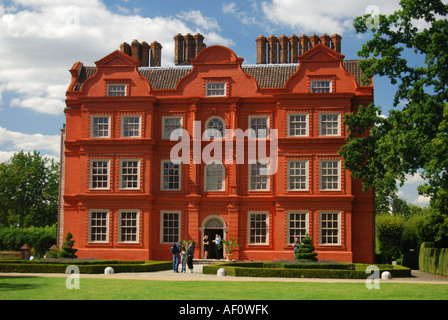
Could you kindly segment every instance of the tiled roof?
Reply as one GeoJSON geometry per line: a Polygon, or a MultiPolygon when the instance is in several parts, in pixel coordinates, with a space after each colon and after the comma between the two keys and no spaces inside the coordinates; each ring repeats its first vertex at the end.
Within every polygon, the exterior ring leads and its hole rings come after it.
{"type": "MultiPolygon", "coordinates": [[[[242,65],[242,69],[248,74],[254,77],[260,88],[283,88],[288,78],[297,71],[299,64],[259,64],[255,65],[242,65]]],[[[152,89],[174,89],[179,81],[192,70],[192,66],[177,66],[175,67],[143,67],[139,68],[140,74],[149,81],[152,89]]],[[[359,60],[344,60],[343,63],[345,70],[352,74],[359,85],[362,73],[358,65],[359,60]]],[[[79,91],[83,83],[95,73],[97,67],[83,67],[80,74],[78,83],[75,86],[74,90],[79,91]]]]}

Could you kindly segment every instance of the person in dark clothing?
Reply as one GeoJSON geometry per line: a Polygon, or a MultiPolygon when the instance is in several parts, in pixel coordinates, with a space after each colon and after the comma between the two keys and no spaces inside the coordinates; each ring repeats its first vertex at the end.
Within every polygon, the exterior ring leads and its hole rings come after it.
{"type": "Polygon", "coordinates": [[[188,246],[187,253],[187,264],[191,274],[192,272],[193,274],[193,262],[194,250],[194,246],[193,242],[188,246]]]}
{"type": "Polygon", "coordinates": [[[178,270],[180,254],[182,250],[182,247],[180,243],[179,242],[175,242],[171,247],[171,251],[173,255],[173,271],[178,273],[179,272],[178,270]]]}

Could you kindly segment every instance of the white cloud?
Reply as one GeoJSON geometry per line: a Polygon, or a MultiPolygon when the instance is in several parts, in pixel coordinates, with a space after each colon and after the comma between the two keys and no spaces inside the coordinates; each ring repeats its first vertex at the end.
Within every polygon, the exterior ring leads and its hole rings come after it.
{"type": "MultiPolygon", "coordinates": [[[[364,15],[368,6],[372,4],[369,0],[346,0],[342,1],[322,0],[309,1],[303,0],[271,0],[262,3],[262,8],[266,17],[270,22],[280,26],[289,27],[297,30],[297,34],[312,32],[325,33],[331,34],[336,33],[342,34],[351,29],[355,17],[364,15]]],[[[379,13],[384,14],[391,14],[395,10],[399,8],[398,0],[378,0],[374,3],[379,9],[379,13]]]]}
{"type": "Polygon", "coordinates": [[[415,201],[411,202],[416,205],[426,206],[429,205],[431,199],[432,198],[428,197],[422,195],[419,195],[417,199],[415,201]]]}
{"type": "Polygon", "coordinates": [[[6,160],[14,153],[22,150],[26,152],[35,150],[41,152],[41,154],[46,153],[52,156],[58,157],[60,153],[60,136],[56,135],[28,134],[13,131],[0,127],[0,148],[8,150],[0,152],[0,162],[6,158],[6,160]]]}
{"type": "Polygon", "coordinates": [[[81,61],[86,65],[90,65],[118,48],[122,42],[131,42],[135,39],[148,42],[157,41],[162,44],[162,65],[173,65],[174,49],[173,38],[178,32],[183,34],[201,32],[205,37],[205,43],[212,44],[218,41],[225,45],[233,44],[232,40],[219,36],[220,29],[216,19],[204,16],[200,11],[193,10],[176,16],[147,18],[137,15],[126,15],[112,12],[99,0],[80,0],[76,2],[65,0],[13,0],[8,8],[4,3],[0,2],[0,81],[0,97],[7,92],[13,96],[12,107],[26,108],[39,113],[55,115],[63,113],[65,92],[70,81],[70,75],[68,71],[76,61],[81,61]]]}
{"type": "Polygon", "coordinates": [[[407,174],[405,176],[406,182],[404,183],[409,184],[423,184],[425,181],[418,172],[413,175],[407,174]]]}

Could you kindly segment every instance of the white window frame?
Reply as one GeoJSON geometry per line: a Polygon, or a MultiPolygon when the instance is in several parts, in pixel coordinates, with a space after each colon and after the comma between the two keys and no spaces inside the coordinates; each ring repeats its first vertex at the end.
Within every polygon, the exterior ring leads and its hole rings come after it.
{"type": "MultiPolygon", "coordinates": [[[[322,246],[340,246],[341,244],[341,233],[342,229],[341,218],[341,211],[323,211],[319,212],[319,245],[322,246]],[[328,227],[329,220],[324,221],[322,216],[325,214],[336,214],[337,216],[337,228],[334,228],[334,226],[328,227]],[[337,234],[336,236],[332,235],[325,235],[325,239],[332,237],[332,239],[336,239],[337,243],[327,243],[327,240],[323,242],[324,238],[323,232],[325,230],[337,230],[337,234]],[[325,222],[325,227],[324,225],[325,222]]],[[[335,220],[331,220],[332,223],[335,220]]]]}
{"type": "MultiPolygon", "coordinates": [[[[177,228],[177,242],[181,242],[181,231],[182,211],[180,210],[161,210],[160,213],[160,244],[169,244],[174,243],[176,239],[171,239],[174,241],[168,240],[169,241],[164,241],[164,236],[165,236],[164,232],[165,228],[164,225],[165,221],[164,218],[164,214],[170,214],[170,213],[174,214],[178,214],[178,221],[177,219],[178,224],[177,228]]],[[[172,227],[170,228],[174,228],[176,227],[172,227]]],[[[169,236],[169,235],[170,234],[166,235],[169,236]]]]}
{"type": "MultiPolygon", "coordinates": [[[[121,134],[121,138],[139,138],[141,137],[142,125],[142,116],[140,115],[122,115],[121,118],[121,131],[120,129],[121,134]],[[130,118],[136,118],[138,119],[138,123],[137,124],[135,123],[129,124],[127,125],[133,126],[138,125],[137,135],[131,135],[127,136],[125,135],[126,131],[126,128],[125,119],[129,119],[130,118]]],[[[135,132],[135,130],[127,130],[130,132],[135,132]]]]}
{"type": "MultiPolygon", "coordinates": [[[[248,211],[247,214],[247,237],[248,235],[247,244],[250,246],[259,245],[264,246],[269,245],[269,211],[248,211]],[[252,242],[251,240],[252,232],[250,231],[254,230],[251,225],[251,216],[257,214],[265,214],[266,216],[264,222],[266,226],[265,232],[266,232],[265,238],[265,242],[252,242]]],[[[256,235],[255,233],[254,237],[262,237],[262,235],[256,235]]]]}
{"type": "Polygon", "coordinates": [[[110,183],[111,175],[111,167],[110,163],[111,163],[110,159],[94,158],[96,159],[90,159],[89,166],[89,189],[92,190],[110,190],[110,189],[111,181],[110,183]],[[93,184],[93,170],[94,170],[93,166],[94,162],[107,162],[107,186],[105,187],[94,187],[93,184]]]}
{"type": "MultiPolygon", "coordinates": [[[[309,191],[309,160],[301,160],[296,159],[292,160],[287,160],[287,191],[309,191]],[[292,181],[291,172],[291,164],[294,163],[298,163],[305,163],[305,169],[304,167],[305,173],[305,188],[291,188],[291,179],[292,181]]],[[[301,170],[304,168],[293,168],[295,169],[301,170]]]]}
{"type": "MultiPolygon", "coordinates": [[[[254,165],[258,166],[258,165],[262,166],[266,166],[265,169],[268,172],[270,172],[270,164],[268,163],[262,163],[258,162],[254,163],[249,162],[248,169],[248,190],[252,192],[263,192],[270,191],[270,176],[269,174],[265,175],[260,174],[259,170],[263,170],[263,168],[257,168],[255,169],[259,172],[254,177],[252,174],[252,166],[254,165]],[[264,189],[256,189],[258,188],[253,189],[252,186],[252,179],[256,178],[254,179],[261,178],[265,178],[266,188],[264,189]]],[[[262,183],[263,185],[263,181],[257,182],[259,181],[255,181],[256,185],[258,183],[262,183]]]]}
{"type": "MultiPolygon", "coordinates": [[[[333,112],[329,112],[331,113],[319,113],[319,134],[322,138],[323,137],[341,136],[341,113],[333,112]],[[337,116],[337,132],[335,133],[327,133],[327,129],[326,127],[324,131],[324,125],[323,116],[337,116]]],[[[331,122],[334,123],[334,121],[331,122]]],[[[333,129],[332,127],[331,130],[333,129]]]]}
{"type": "Polygon", "coordinates": [[[212,81],[205,83],[205,96],[208,97],[226,97],[227,93],[227,82],[217,81],[214,82],[212,81]]]}
{"type": "Polygon", "coordinates": [[[204,129],[206,134],[205,133],[205,138],[208,139],[212,139],[210,138],[217,139],[224,139],[225,137],[225,133],[226,127],[225,122],[221,117],[217,116],[212,116],[206,120],[205,127],[204,129]],[[221,121],[222,125],[222,132],[217,129],[213,128],[210,128],[209,123],[209,122],[213,120],[217,120],[221,121]],[[216,131],[220,131],[219,132],[221,135],[221,137],[216,137],[212,134],[216,131]]]}
{"type": "Polygon", "coordinates": [[[248,129],[252,129],[250,131],[249,137],[253,139],[269,139],[270,129],[270,116],[266,115],[249,115],[248,118],[248,129]],[[258,130],[254,130],[252,127],[252,123],[251,123],[253,119],[266,119],[266,128],[265,137],[261,136],[261,138],[258,134],[258,130]]]}
{"type": "Polygon", "coordinates": [[[110,97],[120,97],[127,96],[128,92],[128,85],[126,84],[120,83],[122,84],[107,84],[107,96],[110,97]],[[125,87],[122,89],[120,88],[125,87]]]}
{"type": "MultiPolygon", "coordinates": [[[[100,139],[104,139],[112,137],[111,136],[111,116],[109,115],[91,115],[90,118],[90,138],[100,139]],[[96,130],[95,129],[96,124],[95,123],[95,119],[107,119],[107,135],[103,135],[95,134],[96,130]]],[[[97,130],[97,132],[100,132],[100,130],[97,130]]],[[[104,132],[104,130],[101,130],[101,132],[104,132]]],[[[100,125],[104,125],[106,124],[102,124],[100,125]]]]}
{"type": "MultiPolygon", "coordinates": [[[[120,209],[119,212],[119,222],[118,239],[118,243],[139,243],[139,226],[140,214],[140,210],[136,209],[120,209]],[[123,226],[123,214],[125,213],[135,213],[136,215],[135,221],[135,225],[127,226],[123,226]],[[136,240],[124,240],[122,239],[123,233],[123,229],[125,228],[135,228],[135,233],[136,240]]],[[[134,233],[130,233],[131,237],[134,233]]],[[[132,220],[128,219],[128,220],[132,221],[133,219],[132,220]]]]}
{"type": "MultiPolygon", "coordinates": [[[[179,119],[180,128],[176,128],[178,129],[182,129],[183,127],[183,116],[162,116],[162,139],[165,140],[170,140],[170,136],[166,137],[166,125],[165,121],[169,119],[179,119]]],[[[172,132],[171,130],[170,134],[171,136],[171,132],[172,132]]],[[[176,130],[175,128],[173,131],[176,130]]]]}
{"type": "MultiPolygon", "coordinates": [[[[308,137],[309,135],[309,114],[307,113],[288,113],[287,118],[287,136],[290,137],[308,137]],[[291,121],[291,117],[293,116],[305,116],[305,134],[291,134],[291,125],[292,127],[291,121]]],[[[302,130],[302,129],[303,128],[299,129],[302,130]]]]}
{"type": "MultiPolygon", "coordinates": [[[[323,159],[319,160],[319,190],[322,191],[341,191],[341,176],[342,172],[341,167],[341,160],[339,159],[323,159]],[[327,162],[337,163],[337,188],[324,188],[323,175],[323,170],[326,169],[328,170],[328,168],[323,168],[323,163],[324,163],[327,162]]],[[[326,176],[333,176],[334,178],[334,175],[330,175],[326,174],[326,176]]],[[[332,171],[335,168],[331,168],[332,171]]]]}
{"type": "MultiPolygon", "coordinates": [[[[291,238],[294,238],[299,237],[300,242],[304,236],[305,237],[307,232],[308,234],[309,232],[309,211],[287,211],[287,244],[289,245],[293,245],[295,240],[291,241],[291,238]],[[290,224],[292,223],[290,222],[297,222],[296,220],[292,221],[291,216],[296,214],[305,214],[305,221],[302,221],[305,223],[305,227],[303,229],[301,226],[297,227],[295,226],[292,228],[290,224]],[[300,235],[302,236],[292,235],[291,233],[291,229],[297,229],[304,230],[306,234],[300,235]]],[[[299,223],[303,223],[300,219],[299,223]]]]}
{"type": "Polygon", "coordinates": [[[161,160],[161,181],[160,179],[161,187],[160,185],[161,191],[179,191],[181,190],[182,182],[182,163],[177,164],[172,162],[171,160],[161,160]],[[179,184],[178,188],[174,188],[172,189],[168,188],[164,188],[164,164],[167,163],[173,163],[173,165],[178,165],[179,179],[178,184],[179,184]]]}
{"type": "Polygon", "coordinates": [[[332,91],[332,80],[324,79],[320,80],[311,80],[310,83],[310,92],[313,93],[331,93],[332,91]],[[323,83],[328,83],[328,86],[322,86],[323,83]],[[328,88],[328,92],[327,90],[328,88]]]}
{"type": "Polygon", "coordinates": [[[225,175],[226,167],[220,162],[214,162],[207,164],[204,168],[204,191],[209,192],[221,192],[225,191],[225,183],[226,185],[225,175]],[[212,189],[209,187],[208,174],[208,169],[209,169],[211,165],[218,165],[222,168],[221,177],[222,181],[221,182],[221,189],[212,189]]]}
{"type": "Polygon", "coordinates": [[[88,243],[109,243],[109,233],[110,211],[107,209],[89,209],[88,218],[88,243]],[[106,216],[104,220],[106,221],[106,225],[104,226],[100,226],[106,228],[106,232],[100,234],[105,234],[105,240],[92,240],[92,228],[98,226],[92,226],[92,215],[94,212],[99,213],[106,213],[106,216]]]}
{"type": "MultiPolygon", "coordinates": [[[[140,159],[129,159],[125,158],[127,159],[120,159],[119,168],[119,190],[139,190],[140,188],[140,159]],[[136,182],[137,180],[137,186],[135,187],[131,187],[123,186],[123,163],[125,162],[137,162],[137,168],[136,166],[137,171],[136,175],[137,177],[136,182]]],[[[133,174],[125,173],[127,174],[125,175],[135,175],[133,174]]]]}

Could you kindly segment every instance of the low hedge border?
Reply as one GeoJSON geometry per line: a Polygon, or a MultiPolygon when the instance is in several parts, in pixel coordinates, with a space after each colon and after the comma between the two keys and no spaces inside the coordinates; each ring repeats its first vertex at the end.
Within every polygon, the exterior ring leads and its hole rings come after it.
{"type": "MultiPolygon", "coordinates": [[[[346,279],[366,279],[372,274],[364,272],[368,265],[364,264],[297,264],[261,262],[252,263],[226,263],[203,266],[203,274],[216,274],[219,268],[225,268],[227,275],[233,276],[250,277],[275,277],[298,278],[323,278],[346,279]]],[[[385,271],[389,271],[393,277],[411,277],[411,269],[405,267],[393,265],[377,265],[379,269],[380,274],[385,271]]]]}
{"type": "Polygon", "coordinates": [[[160,261],[103,261],[81,261],[77,260],[69,261],[24,261],[11,260],[13,261],[2,260],[0,263],[0,272],[9,273],[65,273],[68,266],[73,265],[78,267],[81,274],[103,274],[106,267],[112,267],[115,273],[128,272],[152,272],[172,269],[172,262],[160,261]]]}

